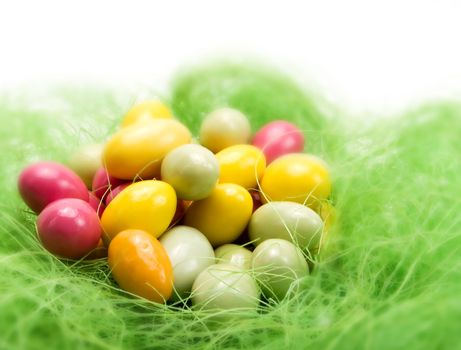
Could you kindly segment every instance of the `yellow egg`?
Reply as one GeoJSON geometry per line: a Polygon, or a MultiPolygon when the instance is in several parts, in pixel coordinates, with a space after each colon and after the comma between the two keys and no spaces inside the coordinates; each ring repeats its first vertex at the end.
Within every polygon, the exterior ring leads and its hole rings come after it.
{"type": "Polygon", "coordinates": [[[122,121],[121,126],[124,127],[137,123],[141,121],[148,121],[153,119],[164,118],[169,119],[174,117],[171,111],[166,105],[159,101],[155,100],[148,100],[135,105],[127,112],[122,121]]]}
{"type": "Polygon", "coordinates": [[[193,227],[202,232],[208,239],[213,246],[217,246],[232,242],[243,232],[249,221],[252,213],[253,204],[251,196],[247,190],[240,186],[235,184],[218,184],[210,196],[205,199],[193,202],[186,212],[185,219],[185,225],[193,227]]]}
{"type": "Polygon", "coordinates": [[[169,151],[181,145],[189,143],[191,139],[191,135],[188,129],[181,123],[173,119],[158,119],[147,122],[138,123],[120,130],[108,141],[104,149],[103,156],[103,161],[110,175],[117,178],[130,180],[139,177],[143,179],[150,179],[159,177],[160,173],[161,161],[169,151]]]}
{"type": "Polygon", "coordinates": [[[240,185],[245,188],[249,189],[253,189],[257,188],[258,181],[262,178],[266,165],[265,157],[261,150],[251,145],[242,144],[228,147],[224,149],[216,154],[220,169],[219,183],[232,183],[240,185]]]}
{"type": "Polygon", "coordinates": [[[325,199],[330,195],[331,189],[331,182],[329,172],[325,163],[320,159],[312,155],[296,153],[283,156],[275,160],[267,167],[261,182],[260,186],[263,193],[262,197],[264,201],[292,201],[307,205],[315,209],[321,200],[325,199]]]}
{"type": "Polygon", "coordinates": [[[177,201],[174,189],[168,184],[162,181],[150,180],[135,183],[127,187],[114,198],[106,208],[101,219],[101,225],[104,231],[103,238],[106,245],[120,232],[127,229],[134,229],[143,230],[149,233],[155,237],[159,237],[168,227],[175,213],[177,201]]]}

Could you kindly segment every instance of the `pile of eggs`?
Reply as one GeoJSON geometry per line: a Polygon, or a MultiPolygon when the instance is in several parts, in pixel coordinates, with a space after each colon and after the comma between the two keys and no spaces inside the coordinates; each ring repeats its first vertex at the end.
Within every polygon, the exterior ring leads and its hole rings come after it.
{"type": "Polygon", "coordinates": [[[75,152],[66,166],[55,162],[40,162],[27,166],[19,176],[18,187],[23,200],[38,216],[36,226],[39,239],[48,251],[60,258],[76,260],[106,257],[113,277],[120,287],[130,293],[155,302],[191,302],[195,309],[256,309],[262,300],[280,300],[299,289],[299,281],[309,274],[309,268],[323,243],[329,222],[331,182],[327,166],[320,158],[304,153],[304,135],[296,126],[286,121],[273,121],[252,135],[249,121],[240,111],[229,108],[216,109],[205,117],[200,129],[199,141],[195,140],[186,126],[174,118],[169,108],[158,101],[147,101],[133,107],[125,116],[118,131],[103,145],[88,145],[75,152]]]}

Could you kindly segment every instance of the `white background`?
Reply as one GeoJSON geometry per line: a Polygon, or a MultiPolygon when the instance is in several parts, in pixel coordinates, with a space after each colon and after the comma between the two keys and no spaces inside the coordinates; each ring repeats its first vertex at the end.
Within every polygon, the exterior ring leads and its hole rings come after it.
{"type": "Polygon", "coordinates": [[[461,5],[457,0],[415,1],[330,1],[267,1],[234,0],[230,1],[92,1],[14,1],[0,4],[0,89],[10,91],[25,85],[39,87],[43,83],[66,82],[88,82],[111,86],[165,86],[175,70],[183,65],[215,56],[245,57],[255,56],[302,75],[304,81],[334,102],[352,111],[381,113],[433,98],[461,98],[461,5]]]}

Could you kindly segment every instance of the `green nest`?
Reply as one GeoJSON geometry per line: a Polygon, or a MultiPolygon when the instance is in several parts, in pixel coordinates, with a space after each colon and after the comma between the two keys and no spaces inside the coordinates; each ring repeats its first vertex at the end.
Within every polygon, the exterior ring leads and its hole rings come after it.
{"type": "Polygon", "coordinates": [[[374,122],[343,115],[300,87],[288,77],[270,68],[237,64],[214,64],[182,71],[175,79],[168,98],[177,116],[195,131],[204,115],[212,109],[226,105],[240,109],[249,116],[255,129],[271,119],[286,119],[295,122],[305,131],[308,142],[307,151],[319,155],[330,163],[334,180],[334,200],[339,219],[330,234],[329,242],[312,274],[302,282],[302,292],[278,304],[262,308],[258,315],[238,313],[226,319],[151,303],[131,296],[118,289],[111,277],[105,261],[68,263],[58,260],[43,249],[37,239],[34,226],[35,217],[20,200],[16,188],[16,176],[27,163],[38,160],[65,160],[76,147],[92,141],[102,141],[114,130],[122,115],[132,103],[132,96],[91,88],[60,88],[45,94],[45,99],[5,96],[0,99],[0,206],[0,349],[242,349],[454,349],[460,347],[459,322],[461,315],[461,105],[448,102],[429,104],[396,117],[374,122]]]}

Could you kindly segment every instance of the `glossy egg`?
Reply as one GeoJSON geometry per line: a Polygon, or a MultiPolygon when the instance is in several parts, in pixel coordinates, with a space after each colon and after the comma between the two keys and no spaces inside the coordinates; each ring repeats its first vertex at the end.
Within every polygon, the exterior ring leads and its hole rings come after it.
{"type": "Polygon", "coordinates": [[[91,145],[86,145],[77,150],[71,157],[69,161],[69,167],[83,180],[89,190],[92,186],[92,182],[97,170],[102,166],[101,157],[103,148],[103,144],[89,144],[91,145]]]}
{"type": "Polygon", "coordinates": [[[313,210],[299,203],[284,201],[279,202],[270,202],[263,205],[254,212],[251,218],[248,228],[250,240],[255,242],[255,244],[259,244],[268,239],[277,238],[288,240],[303,248],[308,248],[312,254],[314,253],[320,242],[323,230],[323,222],[320,216],[313,210]]]}
{"type": "Polygon", "coordinates": [[[39,162],[28,166],[20,174],[18,180],[18,187],[20,194],[24,201],[34,212],[39,213],[49,204],[56,200],[66,198],[77,198],[85,201],[89,201],[89,195],[85,184],[73,171],[61,164],[54,162],[39,162]]]}
{"type": "Polygon", "coordinates": [[[37,219],[37,230],[40,240],[45,248],[53,254],[59,257],[70,259],[80,259],[96,248],[101,237],[101,229],[98,216],[92,207],[87,202],[80,199],[70,198],[55,201],[48,205],[39,215],[37,219]]]}
{"type": "Polygon", "coordinates": [[[215,263],[215,258],[213,248],[204,235],[199,231],[191,227],[185,226],[177,226],[163,234],[160,238],[160,242],[165,249],[169,257],[173,267],[174,283],[174,299],[184,299],[190,294],[193,282],[200,273],[209,266],[215,263]]]}
{"type": "Polygon", "coordinates": [[[174,215],[176,208],[176,196],[173,188],[165,182],[153,180],[148,180],[134,183],[126,188],[115,197],[106,208],[101,219],[101,224],[104,232],[103,239],[107,245],[119,232],[129,229],[134,229],[143,230],[149,233],[155,237],[159,237],[168,227],[174,215]]]}
{"type": "Polygon", "coordinates": [[[220,173],[219,178],[219,183],[235,183],[247,189],[256,189],[259,181],[263,176],[266,165],[265,155],[257,148],[251,145],[235,145],[226,148],[216,154],[219,165],[219,169],[220,173]]]}
{"type": "Polygon", "coordinates": [[[320,159],[314,156],[306,154],[288,154],[277,159],[267,167],[260,185],[263,196],[261,197],[266,201],[292,201],[307,205],[314,208],[318,206],[321,201],[329,197],[331,190],[331,183],[329,171],[325,163],[320,159]]]}
{"type": "Polygon", "coordinates": [[[235,244],[226,244],[219,247],[215,250],[216,263],[227,263],[241,268],[247,271],[250,267],[252,255],[252,252],[246,248],[235,244]]]}
{"type": "Polygon", "coordinates": [[[95,196],[101,199],[105,199],[106,196],[114,189],[119,186],[123,184],[130,183],[125,180],[118,179],[108,174],[107,170],[101,166],[96,172],[92,182],[92,191],[95,196]]]}
{"type": "Polygon", "coordinates": [[[277,120],[269,123],[262,127],[255,135],[253,139],[252,144],[260,149],[264,152],[268,164],[280,156],[291,153],[298,153],[304,151],[304,142],[305,142],[303,133],[293,124],[289,122],[281,120],[277,120]]]}
{"type": "Polygon", "coordinates": [[[163,303],[170,298],[173,288],[173,269],[167,253],[159,241],[150,234],[141,230],[130,229],[121,232],[111,241],[108,251],[108,261],[113,277],[120,287],[126,291],[149,300],[159,303],[163,303]]]}
{"type": "Polygon", "coordinates": [[[133,183],[124,183],[114,188],[108,192],[107,196],[105,196],[105,204],[106,206],[122,191],[130,185],[133,183]]]}
{"type": "Polygon", "coordinates": [[[212,112],[206,116],[201,126],[200,133],[200,143],[215,153],[216,153],[227,147],[238,144],[244,144],[249,143],[251,134],[251,126],[246,116],[239,111],[231,108],[221,108],[212,112]]]}
{"type": "Polygon", "coordinates": [[[251,265],[257,280],[260,285],[264,295],[269,298],[273,298],[277,300],[282,300],[287,295],[289,291],[296,292],[299,287],[299,280],[308,275],[309,271],[308,265],[300,249],[290,242],[282,239],[269,239],[260,244],[254,251],[252,258],[251,265]]]}
{"type": "Polygon", "coordinates": [[[88,202],[93,209],[95,210],[99,217],[101,217],[103,212],[104,212],[106,206],[105,205],[103,201],[97,197],[91,192],[89,192],[89,198],[88,202]]]}
{"type": "Polygon", "coordinates": [[[173,119],[153,119],[152,121],[133,124],[122,129],[112,136],[105,146],[103,153],[103,161],[110,175],[117,178],[131,180],[139,178],[146,180],[148,179],[159,178],[161,163],[167,153],[177,147],[190,142],[191,135],[188,129],[181,123],[173,119]]]}
{"type": "Polygon", "coordinates": [[[178,198],[189,200],[199,200],[205,198],[211,194],[218,181],[219,173],[219,164],[214,154],[209,150],[202,146],[194,144],[186,144],[178,147],[168,153],[163,160],[161,167],[161,176],[162,180],[170,184],[176,191],[178,198]]]}
{"type": "Polygon", "coordinates": [[[121,125],[123,127],[129,126],[140,122],[149,121],[153,119],[168,119],[173,118],[172,112],[166,105],[161,102],[157,100],[149,100],[137,104],[132,107],[126,114],[123,119],[121,125]]]}
{"type": "Polygon", "coordinates": [[[234,265],[224,263],[209,266],[207,269],[201,272],[195,281],[192,288],[192,302],[193,306],[202,310],[239,310],[243,309],[251,311],[256,311],[259,304],[260,291],[256,282],[251,275],[251,274],[234,265]]]}
{"type": "Polygon", "coordinates": [[[193,202],[187,211],[184,219],[185,225],[194,227],[204,234],[213,246],[217,246],[232,242],[242,233],[249,221],[252,213],[252,200],[251,196],[247,190],[240,186],[235,184],[218,184],[213,191],[210,196],[202,200],[193,202]]]}

